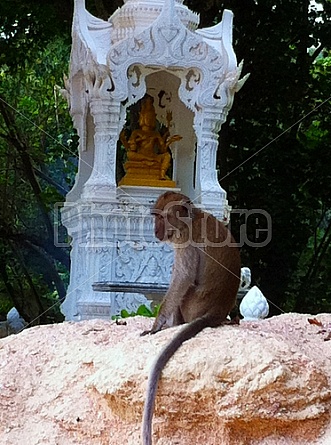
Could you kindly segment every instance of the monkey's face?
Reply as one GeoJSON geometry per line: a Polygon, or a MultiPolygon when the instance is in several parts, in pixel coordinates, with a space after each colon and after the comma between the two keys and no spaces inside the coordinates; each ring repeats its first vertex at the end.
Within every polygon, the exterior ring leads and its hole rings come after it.
{"type": "Polygon", "coordinates": [[[151,212],[155,218],[155,235],[160,241],[169,242],[176,244],[182,244],[190,240],[192,217],[192,208],[193,206],[188,197],[179,193],[171,192],[167,192],[160,196],[151,212]]]}

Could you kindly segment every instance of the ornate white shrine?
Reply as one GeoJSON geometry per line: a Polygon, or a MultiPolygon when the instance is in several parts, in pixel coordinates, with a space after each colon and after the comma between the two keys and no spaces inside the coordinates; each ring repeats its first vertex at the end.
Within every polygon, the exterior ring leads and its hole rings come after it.
{"type": "Polygon", "coordinates": [[[218,133],[232,105],[235,92],[239,90],[246,78],[239,80],[241,68],[237,63],[232,46],[232,12],[225,9],[221,23],[210,28],[198,29],[199,17],[182,4],[182,0],[127,0],[106,22],[93,16],[85,9],[84,0],[75,0],[70,69],[64,92],[68,99],[74,124],[80,138],[79,153],[79,165],[75,185],[68,195],[62,213],[62,220],[72,240],[70,285],[62,310],[68,321],[99,317],[108,318],[122,309],[135,310],[146,298],[139,294],[94,292],[91,284],[99,281],[167,284],[171,275],[172,251],[168,245],[160,244],[154,237],[150,209],[158,196],[166,190],[161,183],[156,187],[128,185],[118,186],[116,179],[116,158],[121,130],[126,122],[129,108],[147,95],[153,98],[157,121],[166,126],[168,112],[172,117],[169,132],[183,137],[170,146],[172,158],[172,176],[176,189],[187,195],[198,205],[227,222],[229,212],[225,192],[219,185],[216,168],[216,153],[218,145],[218,133]]]}

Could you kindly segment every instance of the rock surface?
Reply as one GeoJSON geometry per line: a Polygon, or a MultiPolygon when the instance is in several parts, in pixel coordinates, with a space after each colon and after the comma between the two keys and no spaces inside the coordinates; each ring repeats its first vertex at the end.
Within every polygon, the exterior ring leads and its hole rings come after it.
{"type": "MultiPolygon", "coordinates": [[[[331,341],[327,341],[331,327],[331,314],[324,314],[317,317],[324,327],[308,323],[308,315],[287,314],[258,322],[245,322],[238,326],[226,326],[216,329],[208,329],[181,347],[165,369],[159,388],[154,421],[154,445],[161,445],[276,445],[331,444],[330,408],[331,404],[331,341]]],[[[139,445],[141,415],[148,372],[158,352],[179,328],[169,329],[154,336],[140,337],[139,333],[149,327],[152,321],[141,317],[126,320],[127,326],[99,320],[29,328],[17,335],[0,340],[0,444],[8,445],[139,445]]]]}

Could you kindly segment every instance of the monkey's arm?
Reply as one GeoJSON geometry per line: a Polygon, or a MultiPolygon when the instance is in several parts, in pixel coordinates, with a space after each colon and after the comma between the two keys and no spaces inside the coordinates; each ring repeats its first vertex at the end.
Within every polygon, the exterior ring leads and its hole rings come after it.
{"type": "Polygon", "coordinates": [[[184,248],[177,248],[175,251],[175,258],[172,276],[169,288],[164,298],[158,315],[149,333],[153,334],[161,330],[162,328],[174,326],[184,323],[180,309],[183,300],[189,297],[194,291],[198,284],[196,279],[199,275],[200,259],[198,248],[197,250],[190,245],[184,248]]]}

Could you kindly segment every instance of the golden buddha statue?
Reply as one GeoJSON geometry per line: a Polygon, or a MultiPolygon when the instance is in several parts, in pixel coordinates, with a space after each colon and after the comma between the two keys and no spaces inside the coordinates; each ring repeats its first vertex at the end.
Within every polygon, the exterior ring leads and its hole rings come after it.
{"type": "Polygon", "coordinates": [[[139,116],[139,129],[134,130],[127,141],[124,131],[121,132],[120,139],[126,150],[127,160],[124,165],[126,173],[118,185],[129,185],[171,187],[177,185],[166,174],[171,162],[171,155],[168,148],[174,141],[178,141],[183,138],[177,134],[169,138],[169,128],[171,120],[171,114],[167,114],[168,127],[163,137],[156,129],[157,120],[152,97],[148,95],[142,102],[141,110],[139,116]]]}

